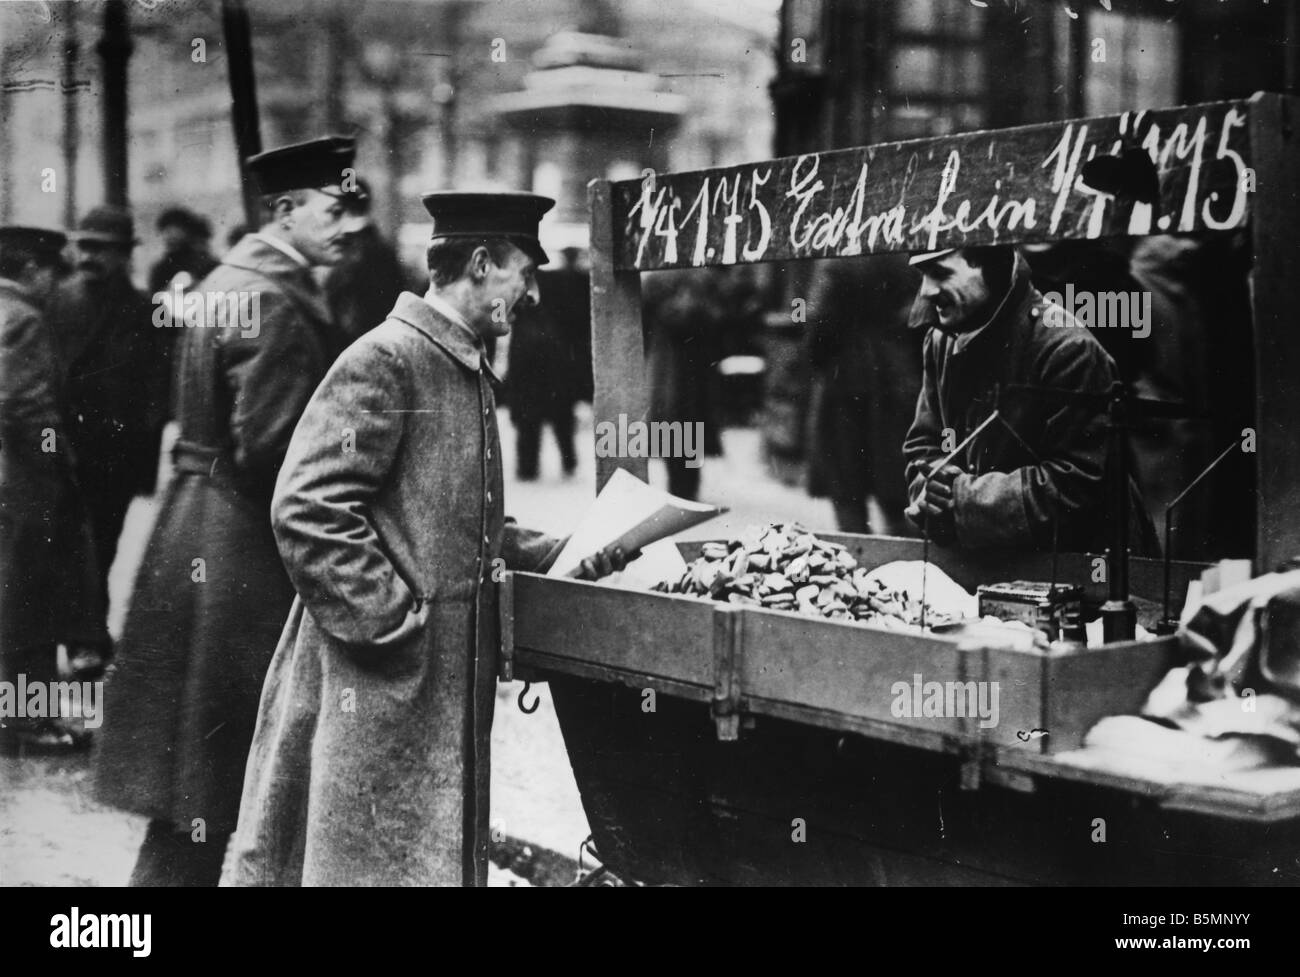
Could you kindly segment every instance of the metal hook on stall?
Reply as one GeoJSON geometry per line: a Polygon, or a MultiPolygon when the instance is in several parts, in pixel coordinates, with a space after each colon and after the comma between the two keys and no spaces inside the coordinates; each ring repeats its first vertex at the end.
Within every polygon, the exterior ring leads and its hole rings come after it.
{"type": "Polygon", "coordinates": [[[517,704],[520,710],[525,714],[534,714],[540,706],[540,698],[536,696],[531,707],[525,706],[524,699],[531,687],[531,682],[525,680],[524,685],[517,698],[517,704]]]}

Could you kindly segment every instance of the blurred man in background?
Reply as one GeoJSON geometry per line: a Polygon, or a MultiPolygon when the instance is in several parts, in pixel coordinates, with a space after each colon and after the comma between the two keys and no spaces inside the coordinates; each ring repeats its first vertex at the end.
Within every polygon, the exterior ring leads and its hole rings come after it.
{"type": "Polygon", "coordinates": [[[524,482],[538,478],[542,428],[550,425],[559,449],[564,475],[571,476],[577,468],[577,456],[574,444],[574,404],[592,398],[589,277],[578,268],[579,248],[565,248],[563,267],[551,272],[539,272],[536,279],[545,297],[540,306],[522,309],[510,340],[510,365],[505,381],[505,395],[516,432],[517,477],[524,482]]]}
{"type": "Polygon", "coordinates": [[[147,286],[151,294],[166,290],[176,281],[183,290],[200,281],[215,268],[217,262],[210,249],[212,232],[210,223],[203,217],[183,207],[172,207],[163,211],[155,225],[162,239],[165,254],[151,267],[147,286]]]}
{"type": "Polygon", "coordinates": [[[108,579],[129,505],[136,494],[152,494],[157,476],[161,435],[168,413],[169,336],[152,325],[152,306],[148,298],[135,289],[130,278],[131,254],[137,243],[131,211],[115,206],[100,206],[88,212],[71,235],[76,273],[57,288],[48,313],[66,371],[67,394],[72,437],[77,449],[77,473],[91,518],[103,601],[106,607],[108,579]]]}
{"type": "Polygon", "coordinates": [[[867,258],[818,262],[809,298],[810,357],[816,383],[812,407],[809,488],[813,496],[830,495],[841,532],[907,535],[913,531],[904,516],[907,499],[902,444],[913,417],[921,383],[920,336],[908,327],[908,313],[916,288],[904,256],[884,255],[867,258]],[[884,523],[870,526],[867,500],[874,497],[884,523]]]}
{"type": "MultiPolygon", "coordinates": [[[[726,315],[717,288],[717,278],[707,269],[644,275],[643,314],[647,332],[647,374],[650,386],[650,418],[651,422],[703,424],[704,455],[716,456],[722,453],[716,367],[722,356],[720,326],[726,315]]],[[[701,480],[700,459],[663,458],[668,473],[668,492],[691,501],[698,497],[701,480]]]]}
{"type": "MultiPolygon", "coordinates": [[[[38,228],[0,226],[0,681],[54,682],[57,678],[57,644],[66,643],[74,656],[83,648],[101,656],[107,640],[90,530],[77,480],[62,388],[62,373],[43,309],[63,264],[60,252],[67,241],[62,233],[38,228]]],[[[76,745],[73,735],[60,718],[0,716],[0,747],[37,750],[76,745]]]]}
{"type": "Polygon", "coordinates": [[[351,342],[384,321],[399,296],[408,286],[407,276],[394,247],[381,234],[371,216],[372,197],[366,181],[358,179],[351,195],[354,213],[365,216],[365,223],[346,237],[343,257],[337,264],[328,267],[324,275],[324,294],[334,320],[351,342]]]}
{"type": "MultiPolygon", "coordinates": [[[[205,218],[183,207],[172,207],[162,212],[155,225],[162,238],[165,253],[153,266],[149,275],[149,291],[155,304],[168,304],[173,317],[181,315],[182,309],[178,308],[185,293],[192,289],[216,267],[217,261],[210,251],[212,228],[205,218]]],[[[166,360],[159,365],[159,375],[162,383],[161,400],[167,411],[165,421],[173,416],[172,389],[175,355],[180,333],[173,330],[163,330],[160,346],[166,360]]]]}

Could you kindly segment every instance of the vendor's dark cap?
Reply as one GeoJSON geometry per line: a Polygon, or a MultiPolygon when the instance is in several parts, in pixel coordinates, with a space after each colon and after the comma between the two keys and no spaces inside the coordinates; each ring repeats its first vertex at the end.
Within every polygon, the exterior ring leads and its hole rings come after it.
{"type": "Polygon", "coordinates": [[[134,221],[131,211],[127,208],[114,205],[102,205],[92,209],[84,215],[70,237],[75,241],[93,241],[130,246],[139,243],[134,234],[134,221]]]}
{"type": "Polygon", "coordinates": [[[266,195],[298,190],[341,186],[351,174],[345,171],[354,169],[355,140],[350,137],[328,136],[271,150],[247,158],[245,163],[261,194],[266,195]]]}
{"type": "Polygon", "coordinates": [[[433,220],[433,238],[503,238],[515,244],[539,265],[547,264],[549,259],[538,238],[538,226],[542,216],[554,206],[555,201],[548,197],[526,192],[473,192],[439,191],[422,195],[422,202],[433,220]]]}
{"type": "Polygon", "coordinates": [[[17,249],[34,254],[50,256],[58,255],[66,245],[68,239],[63,232],[57,230],[37,227],[13,225],[2,225],[0,229],[0,250],[17,249]]]}

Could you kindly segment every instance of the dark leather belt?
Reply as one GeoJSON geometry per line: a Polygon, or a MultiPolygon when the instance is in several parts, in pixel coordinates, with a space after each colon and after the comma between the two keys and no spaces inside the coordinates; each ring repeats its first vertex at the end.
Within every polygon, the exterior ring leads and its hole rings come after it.
{"type": "Polygon", "coordinates": [[[172,455],[174,468],[178,473],[199,474],[214,478],[222,475],[229,476],[234,472],[233,460],[228,452],[208,446],[182,440],[178,440],[174,445],[172,455]]]}

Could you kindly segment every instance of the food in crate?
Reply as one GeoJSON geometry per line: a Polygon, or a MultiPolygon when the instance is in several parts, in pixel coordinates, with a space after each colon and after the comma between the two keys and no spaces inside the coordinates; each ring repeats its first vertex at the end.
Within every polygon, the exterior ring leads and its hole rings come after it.
{"type": "MultiPolygon", "coordinates": [[[[651,589],[659,592],[706,597],[719,601],[790,611],[839,621],[854,621],[909,631],[921,631],[922,610],[919,585],[907,588],[888,586],[877,573],[859,565],[857,560],[843,545],[820,539],[797,525],[774,524],[760,529],[752,529],[726,542],[704,542],[701,556],[689,564],[679,579],[661,582],[651,589]]],[[[928,599],[925,620],[927,628],[958,620],[970,612],[961,598],[928,599]]],[[[935,565],[927,569],[937,589],[949,596],[956,592],[973,601],[935,565]]]]}

